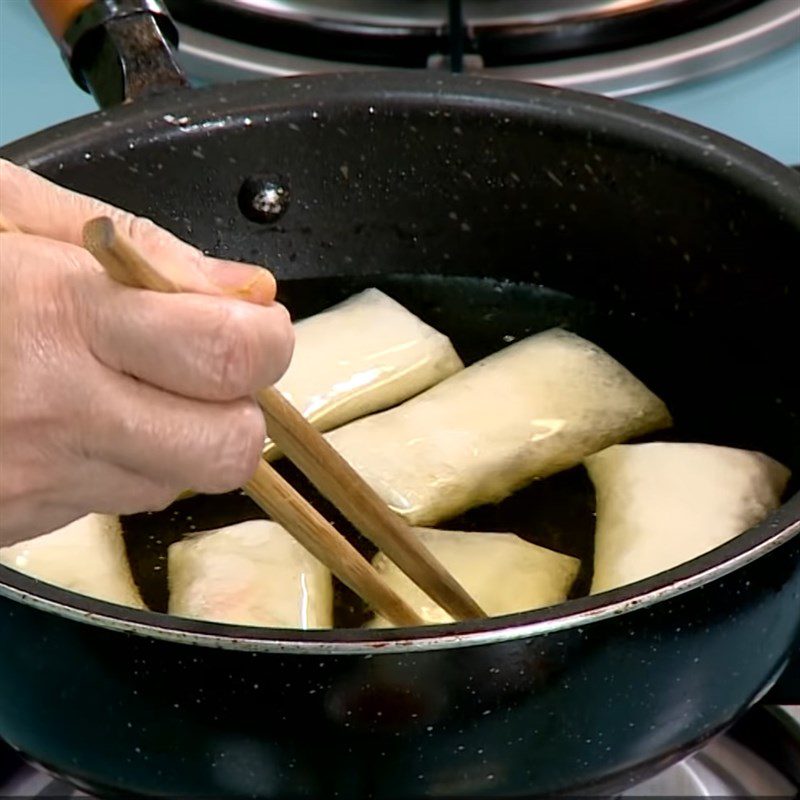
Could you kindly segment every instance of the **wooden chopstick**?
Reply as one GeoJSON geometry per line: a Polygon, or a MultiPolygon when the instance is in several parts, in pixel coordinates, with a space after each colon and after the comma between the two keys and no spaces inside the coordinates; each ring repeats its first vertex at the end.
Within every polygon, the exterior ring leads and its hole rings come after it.
{"type": "Polygon", "coordinates": [[[423,625],[424,621],[385,581],[370,563],[312,506],[272,467],[262,460],[255,474],[243,489],[265,511],[288,531],[311,553],[366,602],[373,609],[396,625],[405,626],[423,625]]]}
{"type": "MultiPolygon", "coordinates": [[[[311,480],[363,534],[372,540],[418,585],[457,619],[485,616],[484,612],[422,544],[403,520],[393,513],[353,469],[276,389],[260,391],[258,398],[270,423],[271,437],[311,480]]],[[[270,466],[263,462],[245,489],[254,501],[288,530],[341,580],[388,620],[399,625],[422,624],[422,620],[385,582],[369,563],[309,504],[270,466]]],[[[164,292],[178,292],[182,289],[156,269],[123,237],[118,234],[110,218],[101,218],[88,222],[84,230],[85,244],[114,280],[129,286],[164,292]]],[[[0,231],[19,232],[18,226],[0,214],[0,231]]]]}
{"type": "MultiPolygon", "coordinates": [[[[396,625],[423,625],[424,621],[384,580],[374,568],[343,536],[286,481],[262,459],[254,476],[244,487],[247,494],[273,519],[280,524],[372,608],[396,625]]],[[[99,218],[86,224],[83,231],[85,248],[91,252],[114,280],[127,286],[171,293],[180,292],[180,288],[148,263],[127,240],[117,233],[110,218],[99,218]]]]}
{"type": "Polygon", "coordinates": [[[457,619],[481,618],[487,615],[422,543],[407,523],[394,513],[343,457],[277,390],[265,390],[258,393],[257,398],[267,417],[270,436],[285,454],[363,535],[371,540],[418,586],[457,619]]]}
{"type": "MultiPolygon", "coordinates": [[[[377,494],[328,442],[278,390],[272,387],[258,392],[258,400],[267,417],[270,437],[313,483],[356,527],[361,533],[371,540],[418,586],[457,620],[486,617],[485,613],[423,544],[404,520],[390,510],[377,494]]],[[[115,230],[113,221],[108,218],[99,218],[88,222],[84,229],[84,244],[115,279],[126,285],[166,292],[182,291],[145,259],[127,239],[115,230]]],[[[296,505],[301,501],[310,508],[298,494],[294,499],[296,505]]]]}

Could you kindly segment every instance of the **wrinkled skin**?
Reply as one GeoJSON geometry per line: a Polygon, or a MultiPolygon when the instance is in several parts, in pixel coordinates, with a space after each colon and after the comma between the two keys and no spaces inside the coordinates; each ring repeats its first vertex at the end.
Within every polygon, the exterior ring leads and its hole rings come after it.
{"type": "Polygon", "coordinates": [[[241,486],[255,472],[265,436],[264,418],[252,397],[257,390],[275,382],[289,365],[294,337],[287,311],[275,301],[275,281],[269,272],[257,267],[209,258],[153,224],[88,197],[72,193],[8,162],[0,161],[0,213],[24,232],[0,233],[0,546],[53,530],[91,511],[117,514],[162,509],[185,489],[217,494],[241,486]],[[108,215],[163,272],[185,289],[186,294],[159,294],[113,284],[81,243],[82,224],[98,215],[108,215]]]}

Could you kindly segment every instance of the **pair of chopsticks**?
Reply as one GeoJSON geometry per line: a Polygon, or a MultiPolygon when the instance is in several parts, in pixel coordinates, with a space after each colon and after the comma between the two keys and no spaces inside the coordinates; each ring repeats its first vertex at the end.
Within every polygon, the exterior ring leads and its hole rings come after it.
{"type": "MultiPolygon", "coordinates": [[[[413,582],[457,620],[486,617],[476,602],[426,548],[405,521],[394,513],[346,461],[279,391],[272,387],[259,391],[257,398],[267,420],[270,437],[284,453],[363,535],[375,543],[413,582]]],[[[255,474],[243,488],[255,502],[379,614],[395,625],[408,626],[424,624],[422,618],[388,585],[370,563],[266,461],[262,460],[255,474]]],[[[101,217],[88,222],[83,229],[84,247],[91,252],[112,279],[126,286],[168,293],[183,291],[152,265],[116,227],[109,217],[101,217]]],[[[16,226],[0,216],[0,230],[19,230],[16,226]]]]}

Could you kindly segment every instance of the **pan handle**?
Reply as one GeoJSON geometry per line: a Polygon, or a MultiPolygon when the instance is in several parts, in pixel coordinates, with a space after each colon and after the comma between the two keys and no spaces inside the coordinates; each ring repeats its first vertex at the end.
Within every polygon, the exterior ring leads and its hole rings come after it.
{"type": "Polygon", "coordinates": [[[132,101],[140,97],[186,86],[188,82],[176,59],[174,50],[178,42],[178,32],[167,10],[159,0],[36,0],[32,0],[33,5],[57,43],[76,83],[94,96],[102,108],[132,101]]]}
{"type": "Polygon", "coordinates": [[[32,0],[32,4],[53,38],[57,41],[61,40],[73,21],[92,4],[92,0],[32,0]]]}

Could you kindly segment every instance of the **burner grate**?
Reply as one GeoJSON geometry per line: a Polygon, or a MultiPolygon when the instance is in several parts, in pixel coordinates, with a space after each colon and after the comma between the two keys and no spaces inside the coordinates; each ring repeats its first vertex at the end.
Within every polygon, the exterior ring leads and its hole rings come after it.
{"type": "Polygon", "coordinates": [[[274,0],[167,0],[167,4],[178,22],[227,39],[293,55],[333,61],[381,66],[423,67],[445,55],[453,72],[461,71],[465,54],[476,56],[486,67],[499,67],[576,57],[642,45],[695,30],[760,4],[760,0],[600,0],[492,0],[414,0],[297,0],[289,2],[274,0]]]}
{"type": "Polygon", "coordinates": [[[463,9],[462,0],[448,0],[449,12],[449,40],[450,68],[453,73],[461,73],[463,70],[463,65],[465,41],[465,23],[463,15],[463,9]]]}

